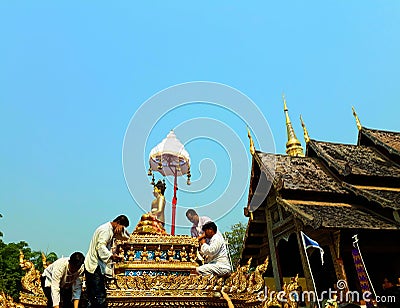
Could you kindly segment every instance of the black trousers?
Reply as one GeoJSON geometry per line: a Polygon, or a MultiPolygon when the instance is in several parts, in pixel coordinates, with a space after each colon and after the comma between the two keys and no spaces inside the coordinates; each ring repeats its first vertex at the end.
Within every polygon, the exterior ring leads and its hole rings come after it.
{"type": "MultiPolygon", "coordinates": [[[[60,307],[67,308],[73,308],[72,297],[72,288],[60,288],[60,307]]],[[[46,277],[42,276],[41,277],[41,286],[45,295],[47,299],[47,308],[51,308],[53,307],[53,303],[51,293],[51,287],[45,287],[45,281],[46,277]]]]}
{"type": "Polygon", "coordinates": [[[99,265],[93,274],[88,272],[85,268],[86,285],[86,289],[87,295],[89,302],[90,308],[107,308],[106,299],[106,295],[105,278],[101,271],[99,265]]]}

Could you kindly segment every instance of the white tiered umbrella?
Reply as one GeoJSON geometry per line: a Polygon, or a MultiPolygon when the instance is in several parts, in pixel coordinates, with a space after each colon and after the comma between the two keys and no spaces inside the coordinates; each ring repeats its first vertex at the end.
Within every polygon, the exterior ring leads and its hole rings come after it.
{"type": "Polygon", "coordinates": [[[190,159],[189,154],[185,149],[183,145],[176,136],[172,129],[164,140],[150,151],[149,162],[150,166],[149,171],[149,175],[152,175],[152,171],[158,171],[164,176],[174,176],[174,196],[172,200],[172,212],[171,235],[175,235],[175,222],[177,198],[176,196],[177,186],[177,177],[187,174],[187,184],[190,185],[190,159]]]}

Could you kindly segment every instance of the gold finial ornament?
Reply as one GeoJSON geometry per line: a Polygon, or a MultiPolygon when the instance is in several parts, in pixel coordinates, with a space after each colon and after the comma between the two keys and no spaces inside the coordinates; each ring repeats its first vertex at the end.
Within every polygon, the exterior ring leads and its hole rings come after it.
{"type": "Polygon", "coordinates": [[[250,151],[251,155],[254,155],[255,153],[255,149],[254,144],[250,131],[249,127],[247,126],[248,137],[250,142],[250,151]]]}
{"type": "Polygon", "coordinates": [[[355,118],[357,127],[359,131],[362,129],[362,126],[356,112],[354,107],[352,105],[352,111],[353,115],[355,118]]]}
{"type": "Polygon", "coordinates": [[[286,153],[291,156],[295,156],[304,157],[304,154],[303,149],[300,142],[297,138],[295,133],[291,122],[289,117],[288,110],[286,102],[286,99],[284,94],[282,94],[282,97],[284,105],[284,111],[286,120],[286,124],[288,140],[286,144],[286,153]]]}
{"type": "Polygon", "coordinates": [[[310,141],[309,135],[307,129],[303,120],[302,116],[300,114],[300,119],[303,130],[304,138],[305,142],[308,144],[310,141]]]}

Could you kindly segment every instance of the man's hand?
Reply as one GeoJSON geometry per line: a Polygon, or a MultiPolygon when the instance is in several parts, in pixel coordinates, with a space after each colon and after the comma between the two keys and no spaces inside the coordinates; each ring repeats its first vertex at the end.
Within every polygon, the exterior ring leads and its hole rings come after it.
{"type": "Polygon", "coordinates": [[[121,261],[122,259],[123,258],[115,254],[114,253],[111,257],[111,260],[115,262],[121,261]]]}
{"type": "Polygon", "coordinates": [[[200,240],[205,239],[205,233],[202,234],[197,237],[198,242],[199,241],[202,241],[200,240]]]}

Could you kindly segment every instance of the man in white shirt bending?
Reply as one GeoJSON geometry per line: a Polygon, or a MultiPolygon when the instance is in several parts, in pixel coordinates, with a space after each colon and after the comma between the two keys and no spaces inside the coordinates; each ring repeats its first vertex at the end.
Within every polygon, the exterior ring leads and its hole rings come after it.
{"type": "Polygon", "coordinates": [[[86,286],[88,299],[92,308],[106,308],[106,297],[105,276],[113,277],[112,262],[121,260],[121,257],[111,252],[111,247],[113,242],[113,238],[128,239],[129,235],[125,228],[129,226],[129,219],[124,215],[120,215],[111,222],[108,222],[98,227],[94,233],[84,262],[85,268],[86,286]]]}
{"type": "Polygon", "coordinates": [[[44,293],[47,299],[47,308],[59,308],[60,306],[64,308],[78,308],[79,300],[81,295],[82,283],[79,276],[83,274],[84,255],[80,252],[74,252],[70,257],[60,258],[48,266],[44,271],[41,277],[41,285],[44,293]]]}
{"type": "Polygon", "coordinates": [[[203,234],[202,228],[205,223],[212,221],[209,217],[205,216],[201,216],[200,218],[196,211],[192,209],[188,209],[186,212],[186,216],[189,221],[193,224],[190,231],[191,231],[191,236],[197,238],[203,234]]]}
{"type": "Polygon", "coordinates": [[[204,231],[204,236],[201,237],[200,242],[201,247],[200,250],[201,254],[205,257],[206,264],[200,266],[196,268],[197,273],[203,275],[213,275],[222,276],[227,275],[231,273],[231,268],[228,256],[228,253],[224,239],[220,232],[217,232],[217,225],[213,222],[208,222],[202,226],[202,231],[204,231]],[[207,244],[206,239],[209,239],[209,244],[207,244]]]}

